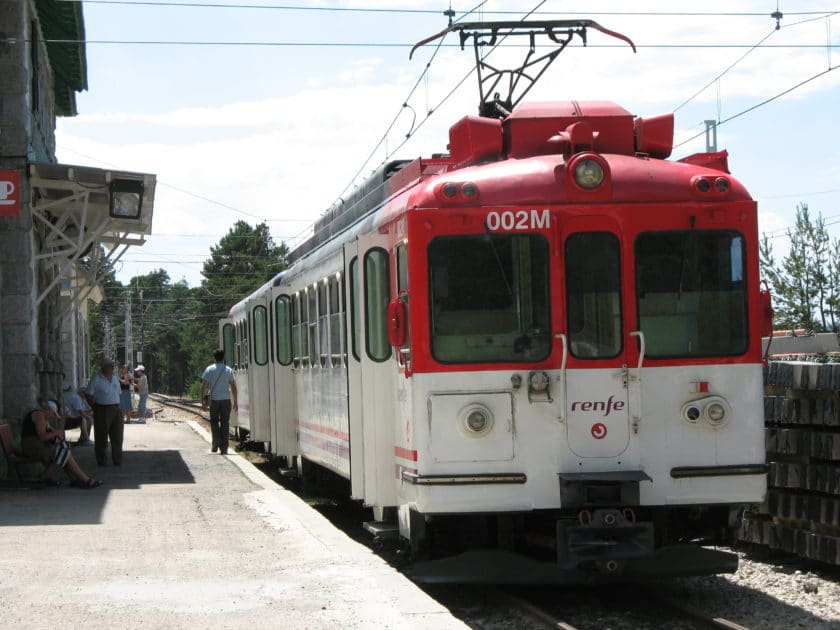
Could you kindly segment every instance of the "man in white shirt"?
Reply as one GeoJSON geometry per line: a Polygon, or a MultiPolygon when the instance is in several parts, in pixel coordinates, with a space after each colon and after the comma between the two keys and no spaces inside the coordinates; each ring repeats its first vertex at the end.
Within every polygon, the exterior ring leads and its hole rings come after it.
{"type": "Polygon", "coordinates": [[[111,457],[114,465],[120,466],[122,461],[122,452],[124,425],[120,408],[120,382],[115,373],[115,364],[113,360],[104,357],[100,364],[101,371],[93,376],[86,389],[86,397],[93,407],[95,447],[96,458],[98,465],[105,466],[105,456],[109,440],[111,445],[111,457]]]}
{"type": "Polygon", "coordinates": [[[215,363],[208,366],[204,371],[202,377],[201,397],[203,410],[207,410],[208,406],[205,396],[209,395],[210,422],[212,437],[212,452],[220,451],[222,455],[226,455],[229,443],[229,422],[231,410],[238,410],[237,391],[234,373],[224,362],[224,350],[215,350],[214,355],[215,363]]]}

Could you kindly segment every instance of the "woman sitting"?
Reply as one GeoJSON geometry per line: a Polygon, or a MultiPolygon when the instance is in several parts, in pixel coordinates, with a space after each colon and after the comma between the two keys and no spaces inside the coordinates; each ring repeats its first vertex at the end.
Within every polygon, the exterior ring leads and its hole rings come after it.
{"type": "Polygon", "coordinates": [[[63,431],[53,430],[48,423],[58,415],[48,398],[42,395],[38,399],[38,407],[27,414],[23,422],[21,430],[21,449],[27,456],[40,458],[47,467],[40,479],[50,485],[59,485],[59,482],[52,480],[51,473],[58,467],[62,468],[71,480],[71,485],[85,489],[90,489],[100,486],[102,482],[89,477],[81,468],[72,456],[69,446],[65,440],[63,431]]]}

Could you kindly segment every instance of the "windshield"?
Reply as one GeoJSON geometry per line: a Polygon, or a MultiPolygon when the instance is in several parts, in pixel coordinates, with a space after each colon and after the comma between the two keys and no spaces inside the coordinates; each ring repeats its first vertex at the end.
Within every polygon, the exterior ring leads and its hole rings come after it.
{"type": "Polygon", "coordinates": [[[549,307],[548,244],[542,235],[499,235],[441,236],[430,243],[428,251],[430,275],[431,341],[432,354],[439,362],[515,362],[538,361],[547,357],[551,348],[549,307]]]}
{"type": "Polygon", "coordinates": [[[720,356],[744,354],[748,344],[746,287],[744,279],[745,259],[744,238],[734,231],[692,231],[641,233],[635,242],[637,296],[640,328],[645,335],[647,354],[650,358],[720,356]]]}

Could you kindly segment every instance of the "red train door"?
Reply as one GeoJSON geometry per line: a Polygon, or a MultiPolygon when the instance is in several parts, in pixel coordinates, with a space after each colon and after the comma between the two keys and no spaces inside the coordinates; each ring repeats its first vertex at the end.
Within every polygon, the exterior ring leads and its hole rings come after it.
{"type": "Polygon", "coordinates": [[[570,450],[581,458],[609,458],[621,455],[628,448],[631,426],[631,392],[636,369],[628,367],[628,359],[633,353],[626,306],[623,299],[622,243],[616,223],[607,217],[564,220],[561,256],[561,267],[565,291],[563,296],[565,334],[559,335],[563,348],[565,368],[561,377],[565,384],[565,393],[561,402],[570,450]]]}

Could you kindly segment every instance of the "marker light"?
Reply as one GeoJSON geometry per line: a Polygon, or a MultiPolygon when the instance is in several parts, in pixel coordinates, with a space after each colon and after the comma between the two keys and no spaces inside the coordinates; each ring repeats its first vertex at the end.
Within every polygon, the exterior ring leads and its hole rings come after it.
{"type": "Polygon", "coordinates": [[[574,174],[575,182],[581,187],[588,190],[598,187],[604,180],[604,170],[602,165],[597,161],[593,159],[583,159],[576,164],[574,168],[574,174]]]}
{"type": "Polygon", "coordinates": [[[480,410],[475,410],[470,412],[467,418],[467,425],[472,431],[479,432],[483,431],[486,427],[489,420],[484,412],[480,410]]]}
{"type": "Polygon", "coordinates": [[[477,197],[478,193],[478,187],[473,183],[468,182],[463,184],[461,190],[464,197],[468,198],[472,198],[477,197]]]}

